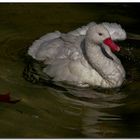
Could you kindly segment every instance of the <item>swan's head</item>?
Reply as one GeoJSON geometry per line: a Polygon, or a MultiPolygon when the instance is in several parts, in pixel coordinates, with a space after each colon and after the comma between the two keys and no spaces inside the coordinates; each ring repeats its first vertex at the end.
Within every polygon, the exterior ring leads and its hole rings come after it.
{"type": "Polygon", "coordinates": [[[86,39],[92,43],[102,46],[100,45],[104,44],[110,47],[110,48],[113,52],[121,50],[120,49],[120,47],[112,41],[111,37],[108,30],[101,24],[98,25],[92,26],[88,29],[86,37],[86,39]]]}

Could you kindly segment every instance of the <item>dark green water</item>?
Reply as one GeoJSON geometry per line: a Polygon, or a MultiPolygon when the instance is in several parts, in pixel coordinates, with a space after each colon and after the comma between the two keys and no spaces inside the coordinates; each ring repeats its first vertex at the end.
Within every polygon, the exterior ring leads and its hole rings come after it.
{"type": "Polygon", "coordinates": [[[8,4],[0,4],[0,93],[4,93],[6,91],[10,91],[13,98],[21,99],[21,101],[15,104],[0,103],[0,137],[3,138],[52,138],[83,138],[87,137],[98,138],[111,138],[109,137],[118,138],[118,137],[133,138],[140,137],[140,68],[138,62],[139,62],[140,48],[140,39],[139,35],[140,33],[139,4],[61,4],[14,4],[10,3],[8,4]],[[119,56],[123,63],[127,72],[127,84],[120,89],[116,90],[95,90],[90,88],[84,89],[69,87],[65,87],[68,91],[64,91],[53,87],[31,84],[22,77],[22,73],[25,66],[24,59],[26,54],[27,48],[31,45],[34,40],[47,33],[55,30],[59,30],[62,32],[67,32],[90,22],[92,21],[99,22],[107,21],[105,22],[116,22],[121,24],[131,35],[133,39],[121,42],[124,49],[129,50],[130,56],[133,56],[134,62],[120,55],[119,56]]]}

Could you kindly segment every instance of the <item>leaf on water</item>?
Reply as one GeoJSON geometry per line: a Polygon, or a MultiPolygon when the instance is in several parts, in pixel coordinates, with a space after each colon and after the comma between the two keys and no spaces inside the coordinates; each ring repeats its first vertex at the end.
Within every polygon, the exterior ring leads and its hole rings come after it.
{"type": "Polygon", "coordinates": [[[11,99],[10,93],[11,94],[8,90],[8,92],[3,93],[5,94],[0,94],[0,102],[9,103],[16,103],[20,101],[20,99],[14,99],[16,100],[11,99]]]}

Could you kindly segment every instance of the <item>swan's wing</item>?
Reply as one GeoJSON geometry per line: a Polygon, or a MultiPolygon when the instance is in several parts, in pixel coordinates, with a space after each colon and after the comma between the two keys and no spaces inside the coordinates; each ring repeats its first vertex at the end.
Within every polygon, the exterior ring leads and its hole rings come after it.
{"type": "Polygon", "coordinates": [[[67,33],[75,36],[87,35],[86,34],[86,33],[89,27],[92,26],[96,25],[96,23],[95,22],[91,22],[85,26],[83,26],[79,28],[78,28],[75,30],[69,32],[67,33]]]}
{"type": "Polygon", "coordinates": [[[71,34],[68,33],[68,34],[61,35],[63,36],[61,37],[64,42],[64,49],[63,47],[66,56],[67,56],[68,59],[76,60],[81,58],[83,54],[82,53],[81,46],[83,39],[84,41],[85,36],[80,35],[78,36],[71,34]]]}
{"type": "Polygon", "coordinates": [[[57,54],[56,54],[54,59],[51,59],[51,61],[49,61],[46,59],[47,60],[43,62],[47,65],[43,70],[44,74],[45,73],[54,79],[54,81],[64,81],[69,79],[70,80],[76,78],[74,75],[72,75],[70,68],[70,64],[77,61],[77,60],[81,59],[82,55],[81,48],[80,46],[82,42],[81,42],[83,38],[82,36],[78,36],[78,37],[73,35],[67,34],[63,34],[61,37],[61,41],[63,41],[63,46],[58,49],[57,54]]]}
{"type": "Polygon", "coordinates": [[[83,26],[73,31],[69,32],[68,32],[66,36],[61,34],[59,31],[56,31],[52,33],[49,33],[43,36],[37,40],[33,42],[33,44],[29,47],[28,52],[28,54],[34,58],[34,59],[43,61],[44,60],[48,57],[51,58],[57,54],[61,58],[66,56],[70,56],[68,55],[71,54],[71,58],[74,59],[78,58],[79,56],[79,50],[76,51],[75,49],[75,45],[72,44],[75,44],[77,38],[76,37],[82,36],[86,35],[86,33],[89,27],[92,26],[96,25],[96,23],[94,22],[92,22],[85,26],[83,26]],[[70,46],[72,47],[62,47],[63,46],[63,42],[65,42],[65,46],[70,46]],[[62,35],[63,41],[60,41],[60,38],[62,35]],[[62,53],[58,53],[58,49],[60,49],[62,53]],[[65,54],[63,55],[62,54],[63,52],[65,54]],[[60,45],[61,46],[61,50],[60,47],[60,45]],[[58,38],[59,40],[57,40],[58,38]]]}
{"type": "Polygon", "coordinates": [[[81,37],[79,35],[78,37],[70,34],[61,34],[61,36],[59,32],[55,32],[57,33],[50,33],[42,37],[38,40],[34,42],[32,46],[29,48],[28,53],[31,57],[32,56],[35,60],[44,61],[45,64],[50,64],[54,62],[54,61],[58,61],[63,59],[68,60],[70,59],[75,60],[81,57],[80,46],[80,41],[81,37]]]}
{"type": "Polygon", "coordinates": [[[120,25],[116,23],[109,23],[105,22],[103,23],[102,23],[107,29],[109,32],[111,36],[112,40],[125,40],[126,38],[126,33],[124,29],[122,29],[121,25],[120,25]]]}
{"type": "Polygon", "coordinates": [[[36,56],[39,50],[40,49],[41,49],[43,45],[41,45],[45,43],[46,44],[53,40],[54,40],[60,37],[61,35],[62,34],[58,31],[56,31],[52,33],[49,33],[43,36],[37,40],[33,42],[33,44],[29,47],[28,54],[34,58],[35,59],[37,59],[36,56]]]}

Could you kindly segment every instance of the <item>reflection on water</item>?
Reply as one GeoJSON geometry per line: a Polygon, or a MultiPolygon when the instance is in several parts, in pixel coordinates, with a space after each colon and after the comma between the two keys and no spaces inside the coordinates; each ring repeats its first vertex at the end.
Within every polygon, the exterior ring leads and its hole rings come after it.
{"type": "MultiPolygon", "coordinates": [[[[98,21],[102,21],[100,18],[105,10],[109,9],[109,5],[103,5],[97,8],[97,5],[74,5],[70,4],[66,5],[60,4],[51,5],[47,4],[43,5],[9,4],[0,4],[0,18],[2,21],[0,24],[0,37],[1,48],[0,55],[0,92],[2,93],[8,90],[11,91],[13,99],[14,97],[22,100],[16,104],[0,103],[0,124],[2,129],[0,129],[0,137],[19,137],[26,138],[24,137],[45,138],[71,138],[76,137],[80,138],[89,137],[97,138],[116,137],[140,137],[140,106],[139,102],[140,98],[139,90],[140,80],[139,61],[140,47],[139,35],[133,35],[133,40],[127,40],[120,43],[123,47],[124,52],[117,54],[121,60],[127,72],[127,79],[125,84],[121,88],[117,89],[103,90],[105,89],[83,88],[78,88],[66,85],[63,85],[63,89],[56,86],[49,85],[33,84],[27,81],[22,77],[22,73],[25,66],[24,60],[27,49],[34,40],[45,33],[58,29],[65,31],[71,30],[94,19],[98,21]],[[55,12],[58,11],[58,16],[53,14],[51,20],[50,18],[52,7],[55,12]],[[70,17],[68,19],[65,11],[66,10],[70,17]],[[74,9],[68,12],[68,8],[72,8],[74,9]],[[61,19],[65,17],[65,21],[61,20],[61,19]],[[83,15],[80,17],[80,12],[83,15]]],[[[128,27],[138,23],[137,19],[133,19],[136,15],[132,12],[129,17],[125,16],[125,18],[120,16],[125,11],[119,10],[114,17],[116,19],[120,18],[120,22],[128,28],[128,31],[134,31],[128,27]]],[[[128,13],[131,6],[126,4],[124,7],[128,13]]],[[[110,15],[107,19],[109,21],[114,21],[110,15]]]]}

